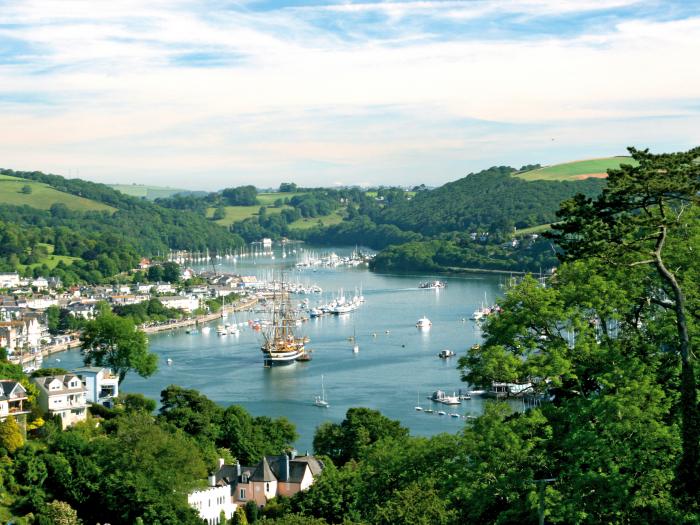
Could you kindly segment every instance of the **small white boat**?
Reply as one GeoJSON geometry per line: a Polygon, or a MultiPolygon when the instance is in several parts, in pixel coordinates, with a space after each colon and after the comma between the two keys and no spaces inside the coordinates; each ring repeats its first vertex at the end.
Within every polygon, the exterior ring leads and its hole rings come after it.
{"type": "Polygon", "coordinates": [[[202,328],[201,331],[202,334],[209,334],[211,330],[211,327],[207,326],[206,326],[202,328]]]}
{"type": "Polygon", "coordinates": [[[430,413],[431,414],[435,411],[431,408],[427,408],[423,411],[426,413],[430,413]]]}
{"type": "Polygon", "coordinates": [[[318,407],[324,408],[328,408],[329,404],[326,398],[325,392],[324,381],[324,377],[322,374],[321,378],[322,386],[322,392],[321,396],[315,396],[314,401],[314,405],[318,407]]]}
{"type": "Polygon", "coordinates": [[[439,358],[445,359],[453,357],[456,355],[454,351],[447,349],[443,349],[437,354],[439,358]]]}
{"type": "Polygon", "coordinates": [[[454,418],[458,418],[460,417],[459,414],[455,413],[451,413],[450,416],[454,418]]]}
{"type": "Polygon", "coordinates": [[[426,317],[424,316],[418,320],[416,324],[416,327],[420,329],[427,329],[431,327],[433,323],[426,317]]]}
{"type": "Polygon", "coordinates": [[[441,410],[442,411],[438,411],[437,414],[441,416],[445,416],[446,414],[446,412],[441,410]]]}
{"type": "Polygon", "coordinates": [[[220,324],[217,328],[217,335],[222,336],[223,336],[227,335],[228,332],[225,326],[221,325],[220,324]]]}
{"type": "Polygon", "coordinates": [[[240,330],[238,326],[234,324],[230,326],[229,325],[228,332],[229,334],[234,335],[238,335],[240,334],[240,330]]]}
{"type": "MultiPolygon", "coordinates": [[[[423,411],[423,408],[419,405],[418,405],[413,408],[417,411],[423,411]]],[[[420,396],[419,391],[417,395],[418,402],[420,402],[420,396]]]]}
{"type": "Polygon", "coordinates": [[[166,362],[168,366],[172,366],[173,362],[174,361],[170,358],[168,358],[167,357],[166,362]]]}

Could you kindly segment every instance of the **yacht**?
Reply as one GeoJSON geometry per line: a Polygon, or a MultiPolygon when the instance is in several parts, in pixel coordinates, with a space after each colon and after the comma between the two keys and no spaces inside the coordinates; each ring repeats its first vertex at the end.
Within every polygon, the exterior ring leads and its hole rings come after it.
{"type": "Polygon", "coordinates": [[[436,402],[448,405],[458,405],[462,403],[459,398],[455,393],[451,396],[447,395],[444,391],[440,390],[436,390],[430,398],[434,402],[436,402]]]}
{"type": "Polygon", "coordinates": [[[217,335],[222,336],[228,335],[227,334],[228,332],[225,326],[223,325],[219,325],[217,328],[217,335]]]}
{"type": "Polygon", "coordinates": [[[321,378],[322,388],[322,392],[321,396],[315,396],[314,401],[314,405],[318,407],[324,408],[328,408],[329,404],[326,398],[325,392],[324,381],[324,377],[322,374],[321,378]]]}
{"type": "Polygon", "coordinates": [[[443,349],[445,350],[442,350],[437,354],[439,358],[445,359],[450,358],[455,356],[457,354],[453,351],[448,349],[443,349]]]}
{"type": "Polygon", "coordinates": [[[446,283],[443,281],[437,280],[433,280],[435,281],[426,282],[422,282],[419,284],[419,288],[422,289],[441,289],[446,287],[446,283]]]}
{"type": "Polygon", "coordinates": [[[424,316],[418,320],[416,324],[416,327],[420,329],[426,329],[432,327],[432,322],[426,317],[424,316]]]}

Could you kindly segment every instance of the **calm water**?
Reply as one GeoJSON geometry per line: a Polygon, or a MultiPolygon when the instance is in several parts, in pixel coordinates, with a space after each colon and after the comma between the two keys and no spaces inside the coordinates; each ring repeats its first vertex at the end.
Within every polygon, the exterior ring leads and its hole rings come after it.
{"type": "MultiPolygon", "coordinates": [[[[312,319],[300,328],[312,340],[313,361],[268,369],[262,367],[261,336],[245,326],[239,336],[217,336],[215,321],[209,334],[186,334],[184,330],[149,335],[150,348],[161,357],[160,369],[152,378],[143,379],[131,373],[121,386],[123,391],[138,392],[158,400],[161,389],[172,383],[196,389],[223,405],[240,404],[255,415],[285,416],[295,423],[300,436],[296,446],[302,451],[310,450],[315,428],[325,420],[342,421],[347,408],[361,406],[377,409],[389,417],[400,420],[415,436],[458,431],[465,422],[460,419],[414,411],[416,403],[426,407],[432,404],[425,398],[436,389],[451,392],[469,387],[460,381],[456,358],[444,360],[437,357],[439,351],[448,347],[461,355],[465,349],[480,340],[480,334],[468,317],[486,297],[491,303],[499,293],[499,277],[491,275],[447,278],[449,288],[438,290],[420,290],[418,282],[439,277],[428,275],[387,275],[371,273],[366,269],[339,268],[297,271],[293,267],[297,254],[282,259],[278,252],[275,259],[259,258],[234,265],[224,262],[218,269],[264,278],[279,277],[282,268],[290,268],[286,273],[287,280],[318,284],[324,289],[323,299],[330,299],[340,288],[351,294],[361,287],[366,300],[362,307],[351,314],[312,319]],[[322,374],[330,407],[326,409],[315,407],[312,399],[321,392],[322,374]],[[418,330],[414,324],[425,314],[433,323],[431,330],[418,330]],[[361,352],[353,354],[350,340],[355,330],[361,352]],[[172,367],[165,364],[167,357],[173,360],[172,367]]],[[[45,360],[44,366],[76,367],[81,365],[80,350],[73,350],[45,360]]],[[[476,397],[455,407],[432,406],[463,415],[479,415],[484,402],[476,397]]],[[[235,321],[242,322],[258,317],[259,313],[237,314],[235,321]]],[[[291,296],[295,303],[307,297],[314,306],[319,296],[291,296]]],[[[345,254],[350,250],[335,249],[336,253],[345,254]]],[[[318,249],[317,253],[327,253],[329,249],[318,249]]]]}

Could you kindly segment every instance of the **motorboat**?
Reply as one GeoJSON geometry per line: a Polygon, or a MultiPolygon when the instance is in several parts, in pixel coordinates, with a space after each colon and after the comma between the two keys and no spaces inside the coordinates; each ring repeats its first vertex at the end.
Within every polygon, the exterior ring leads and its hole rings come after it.
{"type": "Polygon", "coordinates": [[[422,289],[439,289],[446,288],[447,284],[443,281],[438,280],[434,280],[434,281],[423,282],[419,283],[419,288],[422,289]]]}
{"type": "Polygon", "coordinates": [[[450,358],[455,356],[457,354],[453,351],[448,349],[443,349],[437,354],[439,358],[445,359],[450,358]]]}
{"type": "Polygon", "coordinates": [[[444,391],[440,390],[436,390],[432,395],[430,399],[434,402],[440,403],[448,405],[458,405],[462,403],[454,392],[452,396],[447,395],[444,391]]]}
{"type": "Polygon", "coordinates": [[[219,325],[216,331],[218,336],[223,336],[227,335],[228,331],[224,325],[219,325]]]}
{"type": "Polygon", "coordinates": [[[416,324],[416,327],[420,329],[427,329],[431,327],[433,323],[426,317],[424,316],[418,320],[416,324]]]}

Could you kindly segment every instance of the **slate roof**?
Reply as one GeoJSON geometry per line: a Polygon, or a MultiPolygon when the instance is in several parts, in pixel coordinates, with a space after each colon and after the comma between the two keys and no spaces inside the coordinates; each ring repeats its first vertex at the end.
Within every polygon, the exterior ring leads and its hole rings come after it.
{"type": "Polygon", "coordinates": [[[277,477],[273,473],[268,462],[266,457],[264,456],[262,460],[258,465],[253,475],[250,479],[253,481],[260,481],[267,482],[276,481],[277,477]]]}
{"type": "Polygon", "coordinates": [[[26,398],[26,391],[22,385],[18,381],[12,380],[0,380],[0,401],[8,400],[13,399],[17,399],[26,398]],[[16,397],[10,398],[14,391],[16,397]]]}
{"type": "Polygon", "coordinates": [[[84,392],[86,389],[79,377],[74,374],[68,374],[64,375],[49,376],[34,378],[33,381],[50,395],[74,393],[84,392]],[[62,382],[62,388],[59,390],[49,390],[47,385],[55,379],[57,379],[62,382]],[[68,388],[68,382],[74,378],[78,380],[78,387],[72,388],[68,388]]]}

